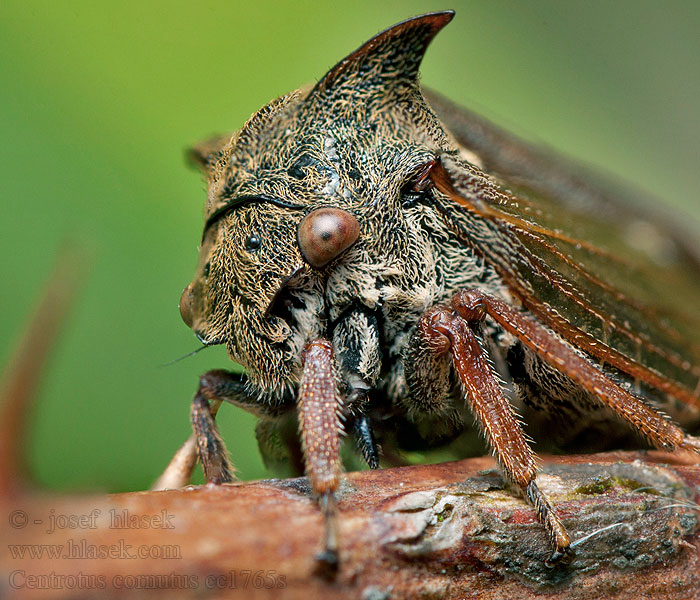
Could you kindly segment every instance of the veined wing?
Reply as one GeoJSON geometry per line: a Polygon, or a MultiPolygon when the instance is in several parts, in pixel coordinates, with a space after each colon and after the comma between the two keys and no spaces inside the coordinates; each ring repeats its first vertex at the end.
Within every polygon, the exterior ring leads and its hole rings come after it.
{"type": "Polygon", "coordinates": [[[446,160],[433,177],[441,197],[437,203],[453,229],[497,270],[510,289],[533,314],[576,346],[622,372],[685,403],[700,406],[700,251],[691,239],[674,228],[669,219],[647,207],[635,206],[630,194],[598,185],[599,178],[566,161],[533,147],[432,92],[425,92],[426,98],[466,155],[489,176],[485,178],[478,169],[466,171],[446,160]]]}

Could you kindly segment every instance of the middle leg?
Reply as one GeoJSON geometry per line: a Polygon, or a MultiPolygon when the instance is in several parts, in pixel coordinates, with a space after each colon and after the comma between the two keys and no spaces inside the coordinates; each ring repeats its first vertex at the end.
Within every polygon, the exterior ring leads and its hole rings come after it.
{"type": "Polygon", "coordinates": [[[527,441],[524,432],[503,392],[502,386],[487,359],[474,332],[467,321],[447,307],[437,307],[427,311],[420,321],[417,333],[434,357],[450,353],[456,373],[469,401],[472,411],[484,432],[506,477],[522,490],[535,509],[548,534],[554,550],[548,562],[553,563],[570,560],[573,555],[570,545],[570,537],[551,504],[536,484],[537,467],[534,454],[527,441]]]}

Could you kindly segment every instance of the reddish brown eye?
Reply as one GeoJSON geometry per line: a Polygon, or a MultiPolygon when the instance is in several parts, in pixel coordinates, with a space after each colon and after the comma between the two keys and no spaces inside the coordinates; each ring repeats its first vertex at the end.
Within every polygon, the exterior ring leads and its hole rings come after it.
{"type": "Polygon", "coordinates": [[[179,307],[180,313],[183,320],[186,325],[191,328],[193,323],[192,306],[192,300],[191,285],[188,285],[183,291],[180,298],[179,307]]]}
{"type": "Polygon", "coordinates": [[[359,236],[359,224],[356,218],[348,212],[337,208],[320,208],[313,211],[302,220],[298,227],[298,242],[302,253],[307,262],[314,268],[321,268],[353,244],[359,236]]]}

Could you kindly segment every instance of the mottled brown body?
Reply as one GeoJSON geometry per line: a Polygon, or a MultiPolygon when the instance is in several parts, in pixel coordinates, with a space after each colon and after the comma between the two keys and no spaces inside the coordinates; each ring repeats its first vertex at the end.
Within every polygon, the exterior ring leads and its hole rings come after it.
{"type": "Polygon", "coordinates": [[[625,432],[637,432],[659,448],[700,451],[700,443],[659,413],[663,409],[691,431],[700,424],[700,325],[696,304],[700,294],[700,254],[664,230],[665,253],[641,250],[626,238],[627,207],[582,176],[430,92],[426,100],[417,80],[419,63],[431,39],[451,18],[453,13],[435,13],[406,21],[383,32],[343,60],[313,87],[278,98],[252,116],[239,132],[202,144],[191,154],[209,179],[206,218],[197,273],[181,297],[181,316],[205,345],[225,344],[232,359],[247,368],[243,378],[216,371],[204,376],[192,410],[198,453],[210,481],[226,481],[232,473],[212,418],[223,400],[259,415],[258,440],[267,461],[285,457],[305,468],[326,515],[325,559],[336,552],[335,495],[338,486],[341,416],[370,466],[378,466],[378,441],[387,459],[398,460],[402,451],[452,444],[457,452],[471,411],[512,484],[526,495],[549,532],[556,560],[570,555],[568,534],[536,482],[536,462],[515,411],[519,411],[532,434],[562,449],[582,446],[590,450],[631,443],[625,432]],[[288,429],[297,415],[301,442],[288,429]]]}

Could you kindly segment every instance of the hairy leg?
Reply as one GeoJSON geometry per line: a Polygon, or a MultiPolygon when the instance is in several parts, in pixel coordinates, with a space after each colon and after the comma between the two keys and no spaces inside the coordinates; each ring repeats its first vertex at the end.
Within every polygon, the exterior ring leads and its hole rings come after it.
{"type": "Polygon", "coordinates": [[[188,484],[198,457],[201,461],[208,481],[212,483],[221,483],[233,480],[233,469],[226,455],[226,450],[215,423],[215,416],[222,402],[231,403],[257,415],[276,416],[272,413],[280,409],[263,405],[247,393],[244,376],[223,370],[212,370],[202,375],[199,380],[199,385],[192,404],[191,415],[193,434],[178,450],[162,474],[152,486],[153,490],[182,487],[188,484]]]}
{"type": "Polygon", "coordinates": [[[567,343],[534,320],[521,313],[501,300],[477,290],[468,290],[456,294],[452,301],[452,308],[467,321],[481,321],[487,314],[506,330],[515,336],[526,346],[536,353],[545,361],[575,382],[626,421],[649,440],[657,448],[665,450],[686,449],[700,453],[700,440],[684,433],[681,429],[641,400],[615,383],[581,354],[577,352],[567,343]]]}
{"type": "Polygon", "coordinates": [[[524,432],[503,392],[501,384],[498,380],[467,320],[446,307],[437,307],[427,312],[421,319],[419,326],[420,335],[434,355],[450,353],[455,370],[464,389],[472,410],[483,430],[507,478],[521,489],[536,510],[547,531],[554,550],[549,562],[556,562],[569,559],[572,555],[569,536],[552,506],[538,487],[536,481],[537,468],[534,455],[527,442],[524,432]]]}
{"type": "Polygon", "coordinates": [[[379,453],[374,435],[369,418],[365,415],[360,415],[353,421],[353,431],[356,442],[359,449],[368,466],[372,469],[379,469],[379,453]]]}
{"type": "Polygon", "coordinates": [[[340,415],[341,405],[337,387],[331,342],[322,339],[308,343],[303,354],[304,365],[300,383],[297,405],[299,425],[303,448],[306,473],[310,480],[313,491],[319,502],[324,520],[324,535],[321,553],[318,556],[319,561],[334,568],[338,563],[337,516],[337,503],[335,493],[338,489],[341,468],[340,453],[340,437],[342,430],[340,415]]]}
{"type": "Polygon", "coordinates": [[[198,455],[208,482],[218,484],[230,482],[234,480],[233,467],[228,458],[226,448],[215,422],[215,418],[222,401],[217,399],[209,400],[199,390],[193,401],[191,411],[191,420],[198,450],[198,455]]]}

